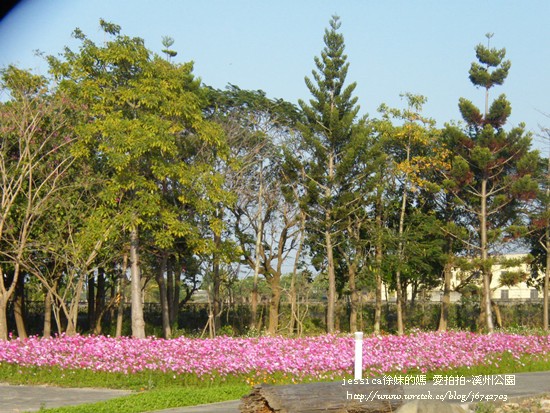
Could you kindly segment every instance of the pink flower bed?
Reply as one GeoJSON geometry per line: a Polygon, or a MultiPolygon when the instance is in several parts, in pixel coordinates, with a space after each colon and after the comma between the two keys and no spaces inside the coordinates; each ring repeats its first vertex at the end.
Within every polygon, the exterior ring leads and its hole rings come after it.
{"type": "MultiPolygon", "coordinates": [[[[177,374],[191,373],[203,377],[214,375],[248,375],[280,373],[298,378],[302,377],[333,378],[353,373],[354,338],[350,336],[323,335],[318,337],[290,338],[279,337],[194,339],[184,337],[168,340],[152,338],[143,339],[115,338],[100,336],[63,336],[47,339],[33,337],[24,340],[16,339],[0,342],[0,362],[12,363],[23,366],[57,366],[63,369],[86,369],[97,371],[132,373],[147,370],[155,370],[177,374]]],[[[494,356],[507,352],[517,358],[525,354],[545,355],[550,352],[550,338],[546,336],[528,336],[498,333],[490,335],[480,335],[466,332],[426,333],[419,332],[404,336],[366,336],[363,345],[363,362],[365,373],[377,374],[414,369],[428,371],[493,362],[494,356]]]]}

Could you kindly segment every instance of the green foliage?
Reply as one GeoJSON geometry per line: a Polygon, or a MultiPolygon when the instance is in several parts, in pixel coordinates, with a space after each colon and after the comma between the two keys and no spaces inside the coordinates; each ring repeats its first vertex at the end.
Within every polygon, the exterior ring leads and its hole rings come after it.
{"type": "Polygon", "coordinates": [[[361,247],[355,240],[361,240],[357,237],[360,226],[350,222],[358,220],[358,214],[350,215],[349,220],[345,218],[348,213],[359,210],[361,194],[349,197],[368,178],[359,172],[365,166],[361,161],[357,164],[361,168],[354,168],[353,158],[361,159],[359,147],[364,144],[364,150],[369,147],[364,119],[356,123],[358,111],[357,98],[352,96],[357,83],[345,85],[349,64],[344,53],[345,48],[343,35],[339,31],[341,23],[338,16],[333,16],[330,22],[330,28],[325,29],[324,40],[325,45],[320,56],[314,58],[316,69],[312,71],[313,79],[306,77],[305,82],[312,96],[308,104],[302,100],[298,102],[303,114],[303,119],[298,125],[302,140],[299,167],[302,189],[300,203],[308,217],[306,224],[308,246],[312,254],[312,264],[319,269],[326,266],[329,284],[328,293],[328,317],[327,328],[330,333],[334,328],[334,309],[337,279],[340,289],[344,283],[344,265],[336,276],[337,268],[344,262],[337,262],[340,254],[346,254],[350,251],[337,251],[338,238],[343,236],[342,226],[346,228],[355,228],[356,235],[346,238],[352,242],[351,250],[358,252],[361,247]]]}
{"type": "MultiPolygon", "coordinates": [[[[64,78],[61,85],[88,107],[87,114],[94,122],[83,122],[79,129],[83,144],[87,146],[89,153],[101,156],[101,165],[105,179],[105,193],[112,197],[110,204],[116,207],[121,225],[127,229],[137,225],[149,227],[153,216],[160,218],[162,230],[173,237],[158,239],[163,245],[172,242],[175,237],[197,235],[193,229],[177,219],[179,213],[163,201],[159,186],[162,181],[178,182],[189,191],[179,197],[183,203],[196,205],[201,212],[206,212],[208,205],[202,205],[205,194],[196,191],[209,173],[206,164],[187,162],[200,145],[220,147],[223,141],[220,130],[202,119],[199,83],[193,77],[191,64],[175,65],[152,55],[144,46],[142,39],[119,35],[120,28],[103,22],[102,26],[107,33],[115,36],[114,40],[106,42],[103,47],[97,46],[83,35],[79,53],[66,51],[63,62],[50,58],[53,73],[64,78]]],[[[207,187],[215,194],[216,189],[209,179],[207,187]]]]}
{"type": "Polygon", "coordinates": [[[496,407],[494,404],[488,403],[482,403],[484,402],[476,404],[475,409],[475,413],[493,413],[496,411],[496,407]]]}
{"type": "Polygon", "coordinates": [[[530,254],[532,255],[531,268],[531,283],[540,287],[544,288],[544,278],[539,275],[545,274],[549,271],[547,261],[550,248],[550,234],[549,230],[550,226],[550,197],[549,161],[546,158],[543,162],[541,177],[539,180],[540,186],[536,199],[535,206],[530,213],[530,220],[526,237],[527,242],[530,248],[530,254]]]}
{"type": "Polygon", "coordinates": [[[495,128],[499,128],[503,126],[511,113],[511,107],[510,103],[506,100],[506,96],[502,93],[498,98],[494,100],[490,107],[486,117],[486,121],[495,128]]]}
{"type": "MultiPolygon", "coordinates": [[[[447,125],[443,133],[444,142],[453,154],[450,171],[445,174],[445,187],[455,196],[457,207],[461,212],[463,225],[469,229],[470,234],[462,239],[468,245],[475,247],[480,257],[479,265],[486,279],[490,280],[490,253],[507,241],[518,238],[525,233],[526,211],[528,203],[534,199],[538,191],[538,185],[535,178],[538,170],[538,153],[530,150],[531,138],[521,124],[507,132],[502,129],[511,112],[511,106],[504,94],[497,97],[489,107],[488,92],[493,86],[503,84],[510,68],[510,61],[504,61],[505,51],[478,45],[475,50],[479,63],[473,63],[470,72],[470,79],[474,85],[483,87],[486,91],[486,109],[484,114],[469,101],[465,99],[459,100],[459,108],[466,125],[465,131],[453,125],[447,125]]],[[[510,274],[504,281],[508,286],[523,279],[519,274],[510,274]]]]}
{"type": "MultiPolygon", "coordinates": [[[[79,125],[79,153],[91,163],[101,175],[102,190],[99,196],[103,201],[102,210],[115,223],[118,230],[124,232],[138,227],[149,232],[152,244],[161,249],[173,249],[179,240],[185,239],[185,245],[196,253],[205,253],[214,247],[205,239],[202,224],[208,222],[212,231],[221,232],[222,222],[215,217],[216,204],[226,196],[221,187],[221,177],[213,170],[208,158],[200,156],[208,150],[223,153],[225,146],[223,133],[217,125],[204,119],[202,111],[206,103],[199,80],[194,79],[192,63],[174,64],[158,57],[145,48],[143,40],[122,35],[119,27],[101,20],[102,29],[114,38],[100,46],[95,44],[82,33],[77,36],[82,43],[77,53],[66,49],[63,59],[49,58],[52,73],[60,80],[60,87],[73,95],[87,110],[79,125]],[[208,221],[197,221],[194,214],[209,217],[208,221]]],[[[165,37],[162,42],[168,49],[173,43],[173,39],[165,37]]],[[[169,57],[176,55],[168,50],[169,57]]]]}
{"type": "Polygon", "coordinates": [[[176,56],[177,52],[169,48],[174,44],[174,39],[168,36],[163,36],[162,41],[163,46],[166,48],[161,51],[166,54],[167,59],[169,59],[176,56]]]}
{"type": "Polygon", "coordinates": [[[509,287],[517,285],[527,279],[529,275],[525,272],[521,271],[506,271],[500,274],[500,284],[503,286],[507,286],[509,287]]]}
{"type": "MultiPolygon", "coordinates": [[[[472,63],[469,73],[469,78],[474,85],[483,87],[488,89],[496,85],[502,85],[508,74],[511,65],[510,61],[504,61],[506,50],[504,49],[489,48],[480,44],[475,48],[476,52],[476,57],[481,64],[476,63],[472,63]],[[488,69],[494,69],[491,71],[488,69]]],[[[488,34],[486,35],[489,41],[493,34],[488,34]]]]}
{"type": "Polygon", "coordinates": [[[238,399],[249,393],[250,388],[247,384],[235,385],[226,385],[228,384],[214,387],[200,388],[191,387],[158,389],[117,398],[102,402],[90,404],[48,409],[41,409],[40,411],[52,413],[109,413],[113,412],[130,413],[148,412],[156,410],[220,402],[238,399]]]}
{"type": "Polygon", "coordinates": [[[359,110],[357,103],[357,97],[351,97],[356,87],[356,82],[344,87],[349,66],[344,50],[345,48],[343,35],[338,32],[341,25],[339,17],[333,16],[330,22],[330,29],[326,29],[324,36],[325,47],[321,53],[321,56],[314,59],[317,70],[312,71],[314,82],[306,76],[305,80],[306,85],[313,97],[308,104],[299,99],[299,104],[305,116],[306,120],[301,128],[305,138],[309,144],[316,148],[316,156],[325,158],[321,151],[329,150],[339,154],[349,141],[353,123],[359,110]]]}
{"type": "Polygon", "coordinates": [[[327,257],[326,245],[322,248],[323,243],[319,238],[325,230],[333,234],[339,231],[332,224],[346,214],[345,210],[337,205],[345,203],[346,196],[351,194],[352,187],[360,184],[357,180],[357,168],[362,163],[356,164],[359,158],[365,154],[370,146],[364,123],[355,124],[358,111],[357,98],[352,96],[356,83],[345,85],[349,64],[344,53],[345,48],[343,35],[338,32],[341,24],[339,17],[333,16],[330,22],[330,28],[325,29],[324,40],[325,45],[320,57],[314,57],[316,69],[312,71],[313,79],[306,77],[305,82],[312,96],[308,103],[298,100],[304,118],[298,125],[302,135],[302,148],[301,163],[289,156],[289,162],[293,162],[296,169],[303,171],[307,177],[303,183],[305,192],[301,202],[311,219],[308,220],[309,244],[314,256],[314,263],[322,264],[327,257]],[[352,186],[347,188],[346,182],[352,186]]]}
{"type": "MultiPolygon", "coordinates": [[[[468,74],[473,85],[484,89],[487,98],[485,111],[463,97],[458,102],[464,125],[449,124],[441,131],[420,112],[427,98],[405,93],[406,109],[382,107],[380,119],[360,118],[356,84],[347,82],[349,66],[339,17],[333,16],[324,32],[324,46],[306,83],[311,99],[299,100],[299,108],[281,99],[271,99],[261,90],[243,90],[232,84],[222,91],[202,86],[190,63],[172,63],[174,38],[162,37],[164,59],[147,49],[142,38],[125,36],[120,26],[100,19],[103,41],[96,43],[78,28],[74,32],[77,49],[65,48],[62,57],[48,57],[50,76],[38,76],[10,65],[1,71],[2,90],[8,99],[0,103],[3,198],[13,201],[10,206],[2,205],[0,256],[5,281],[14,273],[17,260],[55,294],[58,308],[73,300],[76,304],[88,273],[94,267],[106,266],[112,270],[113,283],[128,245],[128,232],[138,228],[143,256],[141,260],[146,277],[164,272],[159,256],[168,256],[169,267],[191,290],[198,286],[201,275],[206,287],[214,278],[209,269],[214,262],[237,266],[243,258],[251,258],[262,219],[265,234],[274,235],[284,224],[297,231],[298,217],[307,216],[307,256],[300,264],[313,264],[323,281],[336,276],[336,287],[343,300],[359,288],[373,288],[381,267],[385,270],[385,282],[396,288],[392,277],[397,270],[403,275],[402,283],[420,288],[434,285],[447,262],[459,267],[455,254],[495,250],[508,241],[529,237],[535,253],[534,268],[544,268],[546,252],[540,243],[548,226],[547,184],[538,172],[548,169],[537,152],[531,151],[531,136],[522,124],[509,130],[504,130],[512,106],[503,93],[489,103],[489,90],[504,83],[511,67],[505,50],[476,45],[476,62],[472,63],[468,74]],[[25,227],[26,200],[40,198],[40,195],[52,190],[30,214],[29,247],[15,260],[15,247],[25,227]],[[41,126],[21,128],[31,134],[21,134],[18,127],[30,119],[41,126]],[[24,196],[30,187],[41,189],[35,198],[24,196]],[[28,182],[30,159],[38,160],[28,182]],[[25,160],[21,146],[36,154],[25,160]],[[10,198],[10,191],[19,186],[23,191],[10,198]],[[258,201],[261,174],[264,196],[258,201]],[[256,216],[260,202],[263,208],[263,217],[256,216]],[[479,217],[485,210],[484,228],[479,217]]],[[[260,246],[266,255],[260,270],[269,279],[277,246],[265,240],[260,246]]],[[[463,266],[464,271],[489,270],[493,259],[476,259],[463,266]]],[[[509,272],[502,282],[510,286],[525,276],[509,272]]],[[[230,271],[220,272],[229,289],[233,287],[230,271]]],[[[285,246],[295,248],[298,238],[293,238],[285,246]]],[[[323,324],[305,319],[314,329],[323,324]]]]}
{"type": "MultiPolygon", "coordinates": [[[[448,168],[448,151],[439,145],[439,132],[434,126],[434,121],[422,115],[422,106],[426,101],[425,97],[405,93],[407,107],[403,109],[393,109],[381,105],[382,121],[376,124],[376,129],[380,135],[391,166],[390,172],[381,186],[384,190],[387,205],[384,212],[387,231],[384,240],[384,253],[382,265],[387,285],[403,297],[408,285],[415,290],[429,289],[438,284],[446,260],[444,234],[441,230],[443,224],[434,213],[442,183],[436,171],[448,168]]],[[[398,333],[402,333],[402,320],[398,315],[398,333]]],[[[399,305],[403,308],[401,298],[399,305]]]]}
{"type": "Polygon", "coordinates": [[[483,116],[478,108],[469,100],[460,97],[459,102],[459,109],[463,118],[468,124],[481,125],[483,122],[483,116]]]}

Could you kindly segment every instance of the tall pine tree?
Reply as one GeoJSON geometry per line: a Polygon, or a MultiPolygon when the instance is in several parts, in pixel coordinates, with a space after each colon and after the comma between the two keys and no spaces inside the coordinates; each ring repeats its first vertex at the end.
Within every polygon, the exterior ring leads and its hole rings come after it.
{"type": "Polygon", "coordinates": [[[300,99],[299,103],[304,115],[304,120],[300,127],[303,137],[304,146],[307,153],[304,170],[307,177],[306,184],[306,202],[309,219],[309,240],[316,262],[325,268],[328,278],[327,332],[333,332],[335,327],[336,281],[336,239],[339,233],[337,226],[339,219],[337,215],[337,206],[339,194],[344,182],[337,170],[350,144],[358,111],[357,98],[352,96],[356,83],[345,85],[349,65],[345,53],[344,37],[339,31],[341,24],[338,16],[333,16],[330,22],[330,27],[325,30],[324,39],[325,46],[320,57],[314,57],[316,69],[312,71],[313,79],[306,77],[305,82],[312,96],[308,104],[300,99]]]}
{"type": "MultiPolygon", "coordinates": [[[[444,135],[449,148],[453,153],[452,165],[446,180],[447,189],[455,195],[464,212],[463,217],[469,216],[470,220],[466,223],[470,230],[468,243],[475,252],[475,262],[483,279],[482,318],[488,332],[494,331],[491,308],[491,268],[495,261],[494,253],[497,246],[503,243],[506,238],[510,238],[509,230],[516,227],[520,222],[520,207],[523,202],[531,199],[536,195],[537,185],[531,173],[537,170],[538,154],[531,151],[531,136],[526,133],[522,124],[506,132],[503,127],[511,113],[511,106],[503,93],[489,105],[489,92],[494,86],[503,84],[508,74],[511,64],[505,57],[505,49],[498,49],[480,44],[475,49],[478,62],[472,63],[469,75],[471,82],[485,91],[485,111],[483,112],[470,101],[463,98],[459,100],[459,108],[466,125],[463,129],[453,125],[446,128],[444,135]]],[[[487,34],[488,41],[493,35],[487,34]]]]}

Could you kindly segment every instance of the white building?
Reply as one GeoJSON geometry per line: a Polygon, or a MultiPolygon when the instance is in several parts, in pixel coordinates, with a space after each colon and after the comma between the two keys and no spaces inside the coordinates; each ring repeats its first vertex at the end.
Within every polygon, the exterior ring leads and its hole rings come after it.
{"type": "MultiPolygon", "coordinates": [[[[529,279],[531,270],[526,262],[514,267],[504,266],[500,264],[494,265],[492,269],[491,298],[495,300],[520,300],[522,301],[542,298],[542,292],[538,291],[535,287],[527,285],[526,281],[522,281],[511,287],[503,286],[501,282],[501,277],[507,273],[524,273],[523,280],[529,279]]],[[[471,277],[471,283],[481,288],[483,287],[481,274],[474,275],[455,270],[451,282],[451,302],[456,302],[460,300],[462,294],[454,290],[462,283],[466,277],[471,277]]],[[[439,287],[423,293],[424,297],[433,302],[440,302],[443,295],[443,282],[439,287]]],[[[512,254],[501,257],[507,260],[524,258],[526,254],[512,254]]],[[[391,292],[387,295],[390,301],[395,301],[395,292],[391,292]]],[[[412,289],[410,286],[407,291],[407,297],[409,300],[412,296],[412,289]]],[[[386,297],[385,290],[382,297],[386,297]]]]}

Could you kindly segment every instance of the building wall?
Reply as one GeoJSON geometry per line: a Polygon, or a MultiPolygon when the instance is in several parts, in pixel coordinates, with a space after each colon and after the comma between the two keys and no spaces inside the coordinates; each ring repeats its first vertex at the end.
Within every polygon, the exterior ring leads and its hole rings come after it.
{"type": "MultiPolygon", "coordinates": [[[[500,281],[501,274],[506,271],[515,271],[520,270],[530,274],[530,267],[525,263],[518,267],[510,267],[504,268],[500,265],[494,265],[492,269],[493,275],[491,283],[492,297],[495,300],[524,300],[537,299],[542,297],[542,293],[535,288],[527,285],[525,281],[511,287],[501,286],[500,281]]],[[[461,274],[457,269],[453,274],[451,282],[451,302],[460,302],[461,294],[453,290],[461,283],[461,274]]],[[[440,302],[443,295],[443,284],[441,286],[430,291],[426,294],[430,301],[435,302],[440,302]]],[[[511,254],[502,256],[507,259],[520,258],[524,257],[524,254],[511,254]]],[[[390,301],[395,301],[395,291],[390,291],[388,295],[390,301]]],[[[482,288],[482,280],[480,275],[476,281],[475,279],[475,284],[482,288]]],[[[409,300],[412,296],[412,290],[409,286],[407,290],[407,296],[409,300]]],[[[383,290],[383,299],[385,299],[385,291],[383,290]]]]}

